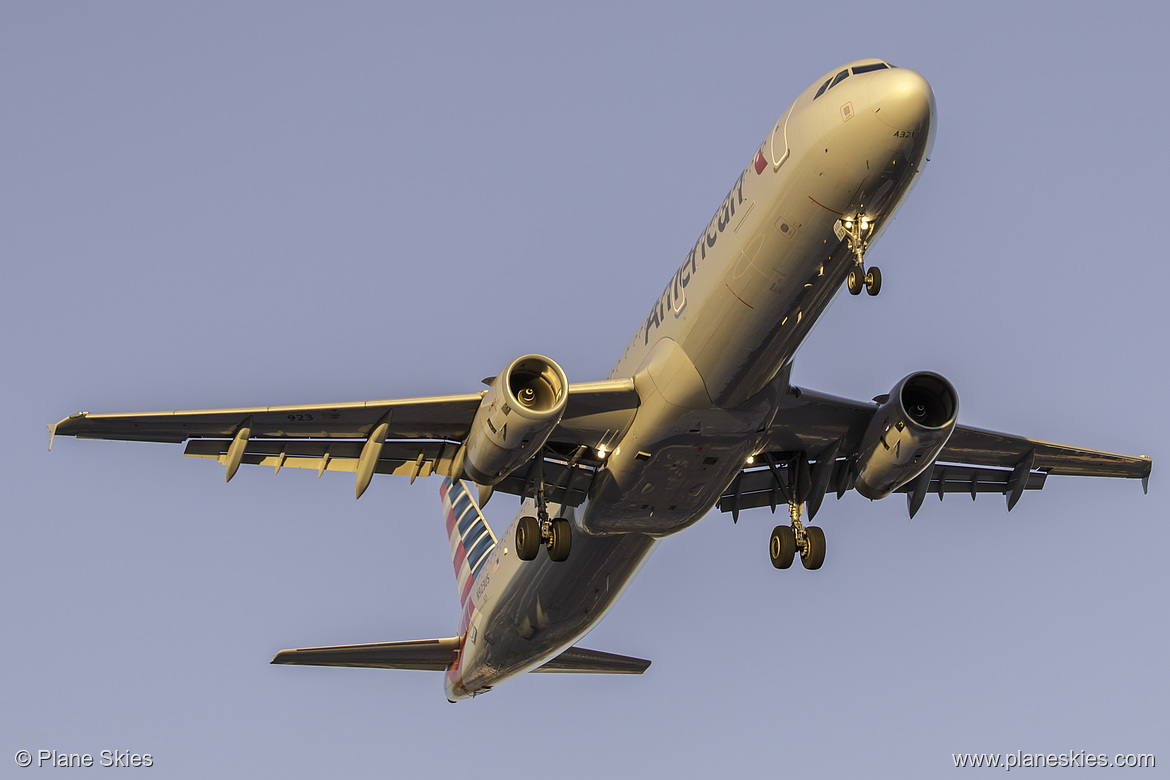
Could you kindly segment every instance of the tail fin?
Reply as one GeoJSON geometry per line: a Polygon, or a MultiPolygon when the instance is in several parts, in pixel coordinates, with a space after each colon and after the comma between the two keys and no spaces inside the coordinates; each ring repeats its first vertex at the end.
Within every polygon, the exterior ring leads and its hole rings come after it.
{"type": "Polygon", "coordinates": [[[496,544],[496,539],[466,485],[462,482],[445,478],[440,486],[453,564],[461,606],[466,604],[476,578],[496,544]]]}

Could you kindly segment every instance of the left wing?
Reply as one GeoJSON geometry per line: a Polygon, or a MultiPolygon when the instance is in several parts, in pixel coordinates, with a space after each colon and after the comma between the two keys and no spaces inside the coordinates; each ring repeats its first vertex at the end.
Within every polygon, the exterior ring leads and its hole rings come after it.
{"type": "MultiPolygon", "coordinates": [[[[240,465],[269,465],[277,471],[285,467],[356,473],[359,497],[374,473],[415,477],[451,473],[485,393],[472,394],[317,405],[278,406],[118,414],[77,413],[49,426],[53,434],[81,438],[180,443],[186,441],[185,456],[215,459],[224,464],[229,481],[240,465]]],[[[635,414],[639,398],[631,380],[570,384],[565,412],[545,447],[544,480],[555,487],[548,495],[550,501],[578,505],[600,461],[593,454],[598,446],[621,437],[635,414]]],[[[532,486],[527,474],[519,470],[497,484],[494,489],[521,495],[532,486]]]]}
{"type": "MultiPolygon", "coordinates": [[[[718,507],[736,517],[741,509],[786,503],[792,494],[793,477],[801,460],[807,462],[807,499],[810,518],[815,515],[827,491],[841,496],[852,487],[856,473],[853,459],[877,406],[793,387],[764,436],[765,449],[752,465],[742,470],[722,495],[718,507]]],[[[1007,496],[1010,511],[1025,490],[1042,490],[1049,474],[1085,476],[1135,478],[1147,489],[1152,459],[1073,447],[1024,437],[957,425],[934,464],[895,492],[906,493],[912,518],[927,494],[968,493],[999,493],[1007,496]]]]}

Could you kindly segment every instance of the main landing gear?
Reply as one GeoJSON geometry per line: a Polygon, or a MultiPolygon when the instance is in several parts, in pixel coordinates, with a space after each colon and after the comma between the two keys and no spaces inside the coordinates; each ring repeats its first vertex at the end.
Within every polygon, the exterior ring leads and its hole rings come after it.
{"type": "Polygon", "coordinates": [[[525,516],[520,518],[517,524],[515,538],[515,546],[518,557],[527,562],[535,559],[541,546],[546,546],[550,560],[560,562],[567,560],[570,554],[572,538],[570,521],[564,518],[550,519],[544,494],[543,474],[540,474],[536,484],[536,497],[537,517],[525,516]]]}
{"type": "Polygon", "coordinates": [[[791,489],[788,493],[791,525],[781,525],[774,528],[770,540],[769,549],[772,565],[778,569],[790,568],[798,551],[802,564],[806,569],[815,570],[822,566],[825,558],[826,542],[823,530],[816,526],[805,526],[800,519],[811,485],[811,475],[807,459],[802,456],[791,470],[789,482],[791,489]]]}
{"type": "Polygon", "coordinates": [[[790,501],[791,526],[778,526],[773,530],[770,541],[770,557],[773,566],[778,569],[786,569],[790,567],[798,550],[802,564],[807,570],[817,570],[823,565],[826,549],[826,542],[823,530],[817,526],[804,526],[800,519],[801,505],[790,501]]]}
{"type": "Polygon", "coordinates": [[[528,561],[535,559],[541,546],[546,546],[550,560],[558,563],[568,559],[571,547],[571,523],[566,519],[561,518],[550,520],[545,512],[540,519],[532,516],[524,516],[518,520],[515,543],[516,551],[521,560],[528,561]]]}
{"type": "Polygon", "coordinates": [[[880,269],[872,266],[867,273],[864,264],[864,254],[868,246],[869,238],[873,232],[873,223],[863,213],[855,217],[843,217],[839,222],[854,254],[855,267],[850,270],[847,279],[847,287],[851,295],[859,295],[864,288],[870,296],[876,296],[881,289],[882,279],[880,269]]]}

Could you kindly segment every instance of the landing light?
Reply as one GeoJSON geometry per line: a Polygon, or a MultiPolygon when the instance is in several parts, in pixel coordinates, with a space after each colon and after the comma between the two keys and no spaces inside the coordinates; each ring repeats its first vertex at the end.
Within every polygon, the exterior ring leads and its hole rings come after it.
{"type": "Polygon", "coordinates": [[[746,463],[751,466],[754,462],[754,455],[752,455],[747,457],[746,463]]]}
{"type": "Polygon", "coordinates": [[[852,227],[852,220],[846,220],[844,224],[846,229],[851,229],[852,227]]]}
{"type": "Polygon", "coordinates": [[[866,218],[862,218],[861,223],[861,229],[866,231],[869,227],[869,222],[866,218]]]}
{"type": "Polygon", "coordinates": [[[607,453],[606,449],[604,445],[599,445],[596,450],[597,457],[600,459],[604,459],[606,457],[607,453]]]}

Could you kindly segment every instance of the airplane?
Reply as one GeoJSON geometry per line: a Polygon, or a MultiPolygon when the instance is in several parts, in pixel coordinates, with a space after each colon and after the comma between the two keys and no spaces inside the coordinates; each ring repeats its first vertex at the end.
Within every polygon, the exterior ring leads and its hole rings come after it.
{"type": "Polygon", "coordinates": [[[572,384],[553,359],[531,353],[512,360],[479,393],[332,404],[121,414],[74,414],[49,427],[56,436],[186,443],[184,455],[219,461],[229,482],[242,464],[353,472],[358,499],[378,473],[418,478],[437,474],[462,610],[455,635],[439,639],[283,650],[272,659],[277,664],[441,670],[448,701],[472,698],[523,672],[642,674],[650,661],[575,646],[614,605],[661,540],[693,525],[715,507],[736,519],[746,509],[788,507],[789,521],[774,527],[768,545],[773,567],[819,569],[826,557],[825,533],[812,521],[830,491],[839,498],[851,489],[872,500],[905,493],[912,518],[928,495],[1001,493],[1010,512],[1025,492],[1042,489],[1049,475],[1136,478],[1147,490],[1152,459],[1077,448],[959,425],[957,391],[943,376],[926,370],[910,374],[868,403],[799,388],[790,381],[793,359],[809,331],[843,286],[853,295],[880,293],[881,270],[866,264],[867,251],[888,226],[929,162],[937,122],[934,92],[922,75],[879,59],[862,59],[834,69],[811,84],[770,128],[604,380],[572,384]],[[480,511],[496,491],[521,497],[521,510],[499,537],[480,511]]]}

